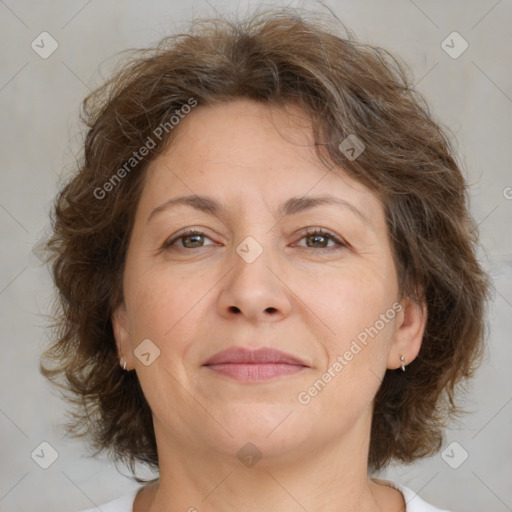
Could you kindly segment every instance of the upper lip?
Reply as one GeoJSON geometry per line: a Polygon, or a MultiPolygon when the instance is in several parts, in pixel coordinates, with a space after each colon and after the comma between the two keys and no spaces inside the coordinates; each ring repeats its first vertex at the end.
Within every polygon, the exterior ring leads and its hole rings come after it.
{"type": "Polygon", "coordinates": [[[263,347],[255,350],[242,347],[231,347],[216,354],[206,361],[202,366],[229,363],[236,364],[251,363],[255,364],[268,363],[282,363],[295,365],[308,366],[305,362],[289,354],[270,347],[263,347]]]}

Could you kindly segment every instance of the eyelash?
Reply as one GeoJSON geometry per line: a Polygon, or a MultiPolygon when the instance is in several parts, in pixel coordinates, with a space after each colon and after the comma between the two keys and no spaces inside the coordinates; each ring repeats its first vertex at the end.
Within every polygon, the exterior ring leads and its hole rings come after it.
{"type": "MultiPolygon", "coordinates": [[[[328,231],[317,228],[308,228],[302,235],[300,240],[309,236],[322,236],[336,243],[340,247],[332,247],[318,248],[317,251],[330,251],[335,249],[348,247],[348,244],[345,243],[328,231]]],[[[162,249],[168,249],[172,247],[175,242],[188,236],[199,235],[209,238],[205,233],[194,229],[189,229],[166,241],[162,247],[162,249]]],[[[179,247],[179,249],[183,249],[188,251],[192,251],[195,249],[201,249],[202,247],[191,248],[179,247]]],[[[316,249],[302,246],[307,249],[316,249]]]]}

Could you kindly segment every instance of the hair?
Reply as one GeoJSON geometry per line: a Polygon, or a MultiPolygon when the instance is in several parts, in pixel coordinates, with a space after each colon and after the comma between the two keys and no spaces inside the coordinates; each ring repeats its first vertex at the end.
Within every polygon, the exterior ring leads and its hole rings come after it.
{"type": "Polygon", "coordinates": [[[254,12],[243,20],[203,19],[192,21],[187,32],[166,37],[150,49],[134,50],[112,77],[84,99],[81,118],[88,129],[78,170],[62,187],[55,198],[51,214],[52,232],[46,244],[53,280],[58,291],[52,316],[53,338],[42,356],[41,373],[62,390],[66,400],[74,406],[65,430],[74,437],[86,437],[97,454],[105,449],[115,460],[128,463],[134,475],[136,462],[158,471],[158,455],[151,413],[135,371],[126,372],[120,367],[111,321],[112,312],[123,301],[122,278],[127,249],[148,165],[173,141],[175,131],[169,120],[196,100],[198,105],[208,106],[243,98],[274,106],[298,105],[311,119],[317,155],[333,172],[344,172],[372,190],[382,202],[401,295],[426,304],[428,317],[419,354],[408,366],[406,372],[387,370],[375,398],[368,459],[369,470],[381,470],[394,460],[405,464],[440,451],[448,422],[465,412],[454,400],[483,359],[486,333],[485,311],[491,282],[476,258],[478,238],[476,225],[469,212],[467,186],[445,130],[436,123],[423,96],[415,90],[409,68],[384,49],[359,42],[348,30],[338,34],[341,23],[336,17],[282,8],[254,12]],[[356,158],[348,158],[338,146],[350,135],[355,135],[366,149],[356,158]]]}

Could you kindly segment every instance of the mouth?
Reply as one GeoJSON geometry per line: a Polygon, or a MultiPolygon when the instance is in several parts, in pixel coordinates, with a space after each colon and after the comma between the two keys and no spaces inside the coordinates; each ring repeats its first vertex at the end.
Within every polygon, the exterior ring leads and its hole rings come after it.
{"type": "Polygon", "coordinates": [[[305,362],[290,354],[271,348],[261,348],[257,350],[251,350],[241,347],[233,347],[218,353],[206,361],[203,366],[216,373],[238,381],[247,382],[264,381],[297,373],[309,367],[305,362]]]}

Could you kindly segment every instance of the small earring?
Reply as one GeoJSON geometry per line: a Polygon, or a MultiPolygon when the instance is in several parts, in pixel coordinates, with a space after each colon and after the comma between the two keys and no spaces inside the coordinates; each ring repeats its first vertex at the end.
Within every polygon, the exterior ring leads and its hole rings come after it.
{"type": "Polygon", "coordinates": [[[405,358],[402,354],[400,358],[401,362],[401,370],[404,371],[405,371],[405,358]]]}
{"type": "Polygon", "coordinates": [[[126,370],[127,363],[125,362],[127,361],[124,361],[123,366],[123,370],[126,370]]]}

